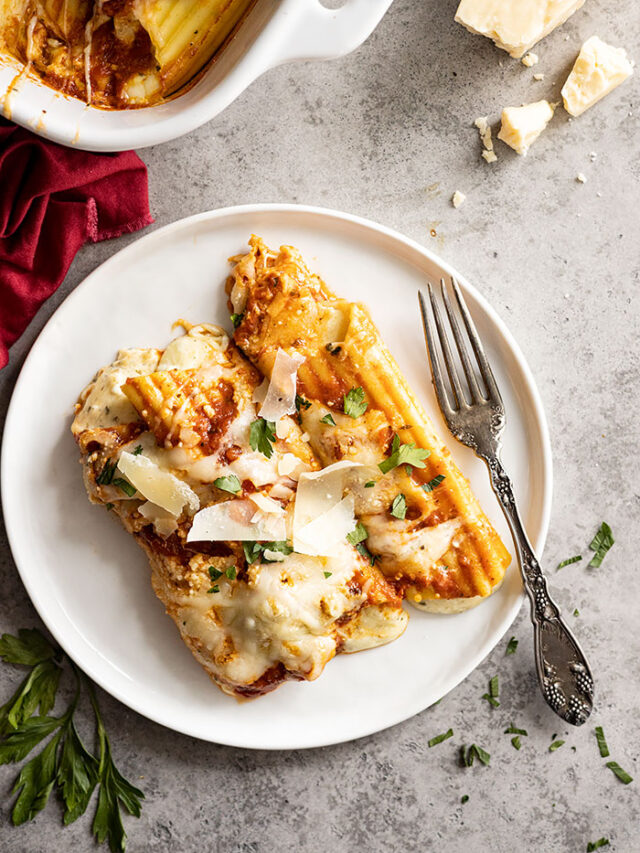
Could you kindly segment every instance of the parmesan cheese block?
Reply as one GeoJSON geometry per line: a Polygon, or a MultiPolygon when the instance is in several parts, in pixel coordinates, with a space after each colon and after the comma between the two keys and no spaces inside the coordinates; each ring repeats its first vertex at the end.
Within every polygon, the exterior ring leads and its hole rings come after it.
{"type": "Polygon", "coordinates": [[[497,137],[514,149],[518,154],[526,156],[529,148],[542,132],[554,114],[554,108],[545,100],[517,107],[508,107],[503,110],[501,128],[497,137]]]}
{"type": "Polygon", "coordinates": [[[633,74],[633,67],[624,49],[610,46],[594,35],[583,44],[572,70],[561,91],[565,109],[573,116],[579,116],[633,74]]]}
{"type": "Polygon", "coordinates": [[[461,0],[454,19],[473,33],[485,36],[493,40],[497,47],[506,51],[515,58],[520,58],[535,44],[564,22],[583,5],[584,0],[461,0]]]}

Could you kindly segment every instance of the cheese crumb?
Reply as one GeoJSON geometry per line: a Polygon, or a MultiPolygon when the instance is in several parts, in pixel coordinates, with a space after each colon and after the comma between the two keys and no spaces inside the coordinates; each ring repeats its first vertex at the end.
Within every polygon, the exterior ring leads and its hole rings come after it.
{"type": "Polygon", "coordinates": [[[528,52],[521,60],[522,64],[527,67],[531,67],[539,62],[539,58],[537,54],[532,52],[528,52]]]}
{"type": "Polygon", "coordinates": [[[543,131],[554,114],[554,107],[545,100],[517,107],[508,107],[503,109],[501,127],[498,137],[519,154],[525,157],[531,145],[543,131]]]}
{"type": "Polygon", "coordinates": [[[579,182],[583,184],[587,182],[587,177],[581,172],[577,174],[576,179],[579,182]]]}
{"type": "Polygon", "coordinates": [[[536,81],[541,81],[543,80],[545,76],[544,73],[537,73],[533,75],[533,79],[536,81]]]}
{"type": "Polygon", "coordinates": [[[488,150],[486,149],[482,151],[482,156],[487,163],[492,163],[498,160],[497,156],[493,150],[488,150]]]}
{"type": "Polygon", "coordinates": [[[492,131],[486,116],[481,116],[476,119],[474,123],[479,132],[480,137],[483,147],[482,156],[487,163],[492,163],[497,161],[497,156],[495,155],[492,137],[492,131]]]}
{"type": "Polygon", "coordinates": [[[584,42],[572,70],[561,91],[565,109],[573,116],[579,116],[633,74],[633,67],[624,49],[608,45],[595,35],[584,42]]]}
{"type": "Polygon", "coordinates": [[[456,190],[453,195],[451,201],[453,207],[457,209],[462,206],[466,199],[466,195],[460,191],[456,190]]]}

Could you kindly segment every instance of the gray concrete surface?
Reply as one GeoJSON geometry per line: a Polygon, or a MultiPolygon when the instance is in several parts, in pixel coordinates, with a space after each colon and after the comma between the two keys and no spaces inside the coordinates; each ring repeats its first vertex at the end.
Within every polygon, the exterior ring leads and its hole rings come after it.
{"type": "MultiPolygon", "coordinates": [[[[381,26],[361,49],[340,61],[282,67],[263,77],[218,119],[185,138],[141,153],[148,165],[152,208],[158,226],[201,210],[242,202],[278,201],[320,204],[368,216],[398,229],[440,253],[476,283],[508,323],[530,362],[548,413],[555,459],[554,507],[545,559],[549,566],[585,548],[603,518],[612,525],[617,543],[600,570],[588,569],[584,561],[552,575],[553,588],[566,611],[580,610],[575,626],[590,655],[598,686],[596,716],[583,729],[568,731],[545,708],[533,679],[529,616],[523,610],[512,631],[521,641],[516,655],[505,658],[503,642],[477,671],[437,706],[392,729],[354,743],[298,753],[249,752],[202,743],[158,727],[102,693],[100,698],[119,763],[147,792],[141,819],[126,820],[130,851],[218,851],[244,853],[383,851],[585,852],[588,841],[607,836],[615,853],[640,850],[638,781],[625,787],[614,778],[598,754],[593,728],[603,724],[614,759],[638,776],[640,672],[638,569],[635,542],[640,521],[639,461],[639,308],[640,74],[576,121],[561,110],[525,160],[500,145],[498,164],[484,164],[472,120],[484,113],[496,120],[503,105],[556,97],[582,40],[593,34],[625,46],[640,61],[640,17],[634,0],[587,0],[584,9],[539,46],[540,64],[529,70],[453,23],[456,1],[396,0],[381,26]],[[456,764],[456,744],[475,741],[491,752],[491,766],[462,769],[456,764]],[[493,711],[480,698],[492,674],[501,675],[501,707],[493,711]],[[518,753],[501,730],[512,721],[530,732],[518,753]],[[428,750],[427,739],[453,725],[456,738],[428,750]],[[464,207],[454,211],[449,198],[456,188],[468,194],[464,207]],[[554,732],[567,743],[555,753],[547,751],[554,732]]],[[[32,823],[14,830],[7,821],[14,767],[1,767],[0,849],[5,853],[93,850],[87,818],[63,830],[55,802],[32,823]]],[[[98,264],[134,237],[82,249],[58,294],[44,307],[12,352],[10,365],[0,374],[2,415],[26,352],[55,307],[98,264]]],[[[3,538],[1,545],[0,627],[5,630],[39,624],[3,538]]],[[[3,664],[0,697],[6,697],[17,676],[3,664]]]]}

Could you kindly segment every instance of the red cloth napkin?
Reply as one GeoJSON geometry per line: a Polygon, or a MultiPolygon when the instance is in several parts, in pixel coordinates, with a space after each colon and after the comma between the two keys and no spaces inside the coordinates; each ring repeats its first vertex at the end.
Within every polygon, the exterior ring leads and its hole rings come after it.
{"type": "Polygon", "coordinates": [[[60,285],[78,249],[87,241],[97,242],[137,230],[153,222],[149,210],[146,166],[133,151],[111,154],[97,154],[64,147],[42,139],[0,117],[0,370],[8,361],[8,348],[23,332],[40,306],[60,285]]]}

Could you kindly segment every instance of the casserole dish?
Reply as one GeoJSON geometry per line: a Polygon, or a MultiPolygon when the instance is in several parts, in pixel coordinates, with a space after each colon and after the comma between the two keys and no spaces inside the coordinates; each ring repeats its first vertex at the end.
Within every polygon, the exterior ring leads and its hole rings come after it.
{"type": "Polygon", "coordinates": [[[0,55],[0,114],[53,141],[93,151],[117,151],[162,143],[188,133],[216,116],[259,76],[269,69],[288,62],[310,59],[329,59],[344,55],[355,49],[369,36],[391,4],[392,0],[347,0],[338,8],[329,9],[319,0],[258,0],[231,39],[194,83],[171,100],[149,107],[132,110],[101,110],[53,90],[31,73],[19,75],[24,66],[17,60],[7,55],[0,55]]]}

